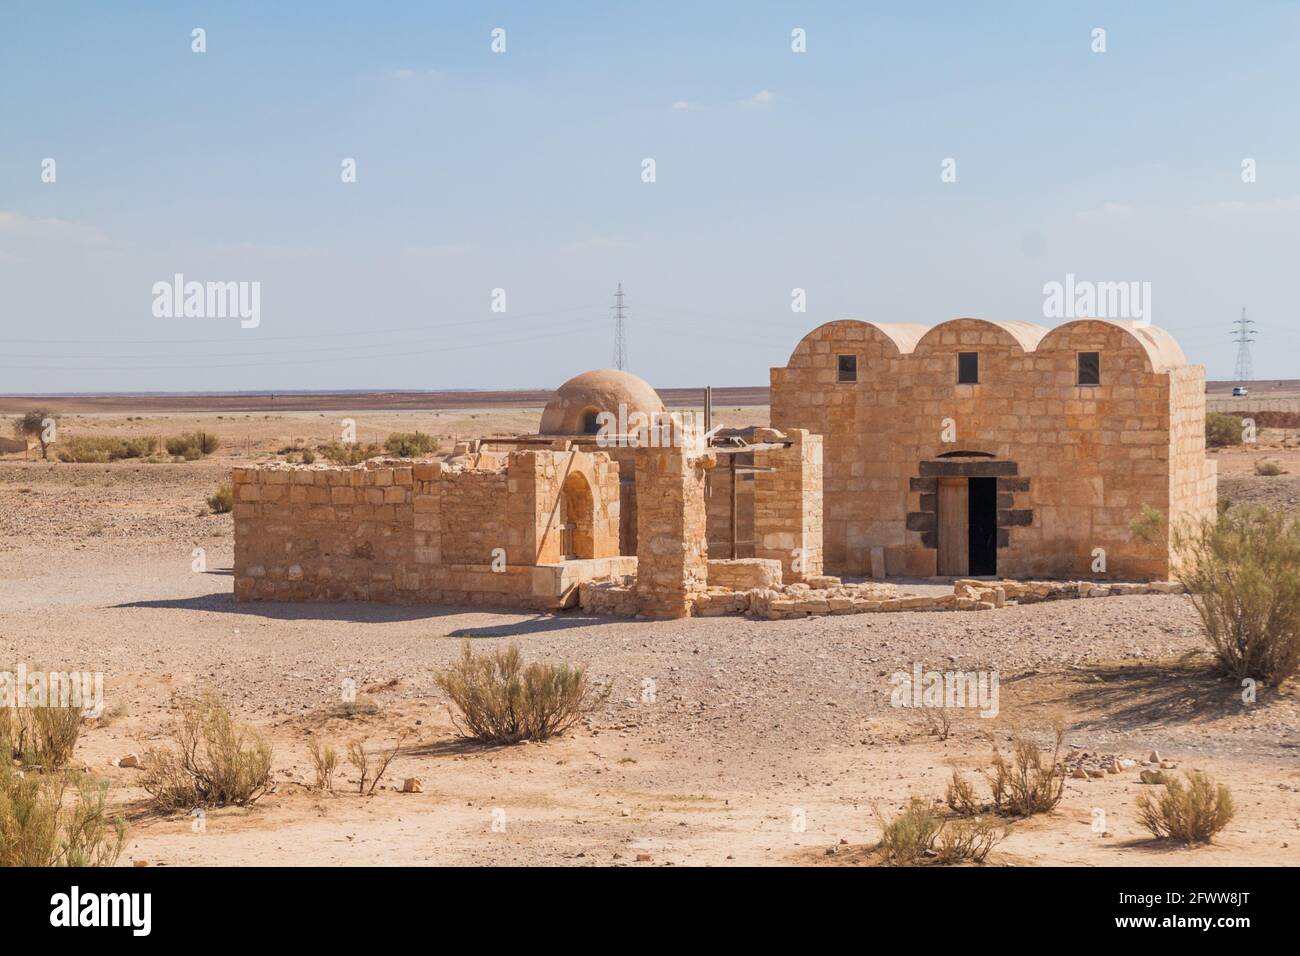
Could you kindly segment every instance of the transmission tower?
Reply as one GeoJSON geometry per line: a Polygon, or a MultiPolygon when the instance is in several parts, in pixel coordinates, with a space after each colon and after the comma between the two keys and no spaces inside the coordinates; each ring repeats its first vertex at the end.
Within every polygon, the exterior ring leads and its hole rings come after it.
{"type": "Polygon", "coordinates": [[[624,293],[620,282],[614,295],[615,305],[611,307],[615,317],[615,333],[613,357],[614,367],[619,370],[625,370],[627,362],[627,349],[625,323],[625,316],[624,293]]]}
{"type": "Polygon", "coordinates": [[[1257,333],[1249,328],[1255,322],[1246,317],[1246,311],[1243,307],[1241,318],[1232,323],[1240,327],[1232,333],[1234,341],[1238,343],[1234,381],[1253,381],[1253,366],[1250,345],[1257,333]]]}

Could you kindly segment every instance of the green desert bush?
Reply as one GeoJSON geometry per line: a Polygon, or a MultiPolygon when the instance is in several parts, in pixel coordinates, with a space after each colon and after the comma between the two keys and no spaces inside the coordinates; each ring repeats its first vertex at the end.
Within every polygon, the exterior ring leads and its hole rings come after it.
{"type": "Polygon", "coordinates": [[[1173,776],[1167,779],[1164,793],[1158,797],[1144,792],[1138,799],[1138,813],[1140,822],[1157,838],[1175,840],[1186,844],[1207,843],[1232,820],[1235,812],[1233,800],[1227,786],[1215,783],[1204,772],[1194,771],[1186,774],[1187,786],[1173,776]]]}
{"type": "Polygon", "coordinates": [[[873,804],[873,810],[882,830],[881,839],[876,847],[881,864],[891,866],[913,866],[931,863],[950,865],[968,862],[982,864],[992,849],[1008,835],[1010,829],[999,821],[978,817],[946,819],[939,814],[931,802],[919,796],[912,796],[901,813],[887,820],[873,804]]]}
{"type": "Polygon", "coordinates": [[[9,760],[0,760],[0,867],[97,867],[114,865],[124,847],[127,827],[123,818],[110,818],[106,808],[107,784],[92,785],[84,776],[74,775],[76,795],[65,799],[70,777],[63,773],[38,773],[16,769],[9,760]]]}
{"type": "Polygon", "coordinates": [[[1059,720],[1054,723],[1054,749],[1049,759],[1032,739],[1022,734],[1013,737],[1010,761],[995,749],[991,771],[985,772],[991,785],[994,808],[1000,813],[1008,816],[1023,817],[1050,811],[1061,801],[1064,789],[1064,776],[1057,771],[1057,762],[1064,737],[1064,723],[1059,720]]]}
{"type": "Polygon", "coordinates": [[[230,481],[222,481],[207,499],[207,503],[212,513],[227,513],[233,510],[233,489],[230,481]]]}
{"type": "Polygon", "coordinates": [[[1175,528],[1173,543],[1180,559],[1174,573],[1190,594],[1217,663],[1224,673],[1237,679],[1249,678],[1278,685],[1300,670],[1300,521],[1282,512],[1256,507],[1239,506],[1217,517],[1188,527],[1175,528]]]}
{"type": "Polygon", "coordinates": [[[1243,444],[1243,438],[1244,420],[1239,416],[1215,412],[1210,412],[1205,415],[1205,430],[1207,447],[1223,447],[1243,444]]]}
{"type": "Polygon", "coordinates": [[[62,769],[71,759],[83,725],[84,717],[82,708],[73,706],[46,706],[17,708],[6,706],[0,708],[0,762],[20,761],[23,765],[50,770],[62,769]]]}
{"type": "Polygon", "coordinates": [[[404,458],[424,456],[434,453],[439,449],[439,441],[428,434],[416,431],[408,433],[392,433],[386,439],[384,445],[386,451],[391,455],[404,458]]]}
{"type": "Polygon", "coordinates": [[[1283,474],[1284,470],[1281,464],[1277,459],[1269,458],[1258,459],[1254,464],[1254,469],[1256,474],[1261,476],[1274,477],[1283,474]]]}
{"type": "Polygon", "coordinates": [[[169,454],[189,460],[194,460],[212,454],[219,447],[220,441],[218,436],[211,432],[197,431],[185,433],[165,439],[165,448],[169,454]]]}
{"type": "Polygon", "coordinates": [[[60,445],[56,454],[60,461],[82,463],[103,463],[127,459],[148,458],[156,453],[158,446],[157,438],[151,437],[122,438],[111,436],[77,436],[60,445]]]}
{"type": "Polygon", "coordinates": [[[873,811],[882,830],[882,835],[877,847],[883,864],[897,866],[913,866],[924,861],[943,825],[943,821],[929,800],[913,795],[903,811],[891,819],[886,819],[877,807],[873,807],[873,811]]]}
{"type": "Polygon", "coordinates": [[[334,440],[326,444],[318,446],[317,451],[332,463],[340,465],[352,465],[359,464],[369,459],[383,454],[383,450],[380,446],[373,444],[364,445],[356,442],[346,443],[334,440]]]}
{"type": "Polygon", "coordinates": [[[603,705],[609,695],[610,687],[598,688],[592,684],[585,669],[565,663],[557,665],[535,662],[525,665],[516,645],[475,656],[466,640],[460,661],[436,674],[435,681],[460,711],[460,719],[452,717],[461,735],[491,743],[512,744],[522,740],[541,741],[563,733],[582,717],[603,705]]]}
{"type": "Polygon", "coordinates": [[[181,713],[172,730],[175,748],[151,748],[144,759],[145,771],[142,784],[158,806],[165,809],[182,809],[212,805],[251,805],[270,788],[271,749],[261,736],[249,726],[236,724],[219,696],[208,690],[200,698],[183,701],[181,713]]]}

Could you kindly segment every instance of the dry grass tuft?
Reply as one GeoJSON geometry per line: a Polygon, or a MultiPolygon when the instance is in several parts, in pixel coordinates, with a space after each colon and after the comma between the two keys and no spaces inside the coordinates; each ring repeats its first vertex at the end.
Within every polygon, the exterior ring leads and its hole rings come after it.
{"type": "Polygon", "coordinates": [[[1064,738],[1064,722],[1058,719],[1054,725],[1055,744],[1050,759],[1046,759],[1039,747],[1028,737],[1017,734],[1013,740],[1011,761],[1007,760],[998,750],[994,752],[991,772],[985,772],[991,784],[994,808],[1004,815],[1022,817],[1047,812],[1053,809],[1063,797],[1064,776],[1057,772],[1056,765],[1064,738]]]}
{"type": "Polygon", "coordinates": [[[84,720],[82,708],[49,706],[16,708],[3,705],[0,709],[0,759],[7,761],[18,759],[25,765],[51,770],[62,769],[72,757],[84,720]]]}
{"type": "Polygon", "coordinates": [[[367,751],[363,739],[354,739],[348,742],[348,762],[359,772],[358,793],[373,794],[394,758],[399,754],[407,733],[403,732],[396,746],[385,754],[372,754],[367,751]]]}
{"type": "Polygon", "coordinates": [[[93,785],[83,777],[76,776],[76,797],[64,800],[70,777],[62,773],[40,773],[19,771],[7,760],[0,760],[0,867],[97,867],[114,865],[124,846],[127,828],[124,819],[109,817],[106,810],[107,784],[93,785]]]}
{"type": "Polygon", "coordinates": [[[514,645],[475,657],[467,640],[460,661],[436,675],[436,683],[451,699],[460,711],[461,719],[453,718],[457,730],[464,736],[491,743],[512,744],[522,740],[542,741],[563,733],[581,718],[604,704],[610,693],[610,687],[598,688],[590,683],[585,668],[536,662],[524,666],[518,647],[514,645]]]}
{"type": "Polygon", "coordinates": [[[965,817],[975,816],[983,812],[983,808],[977,799],[972,786],[958,771],[954,769],[951,781],[946,789],[945,801],[950,810],[955,814],[965,817]]]}
{"type": "Polygon", "coordinates": [[[334,747],[328,743],[323,744],[313,736],[309,742],[309,748],[315,774],[315,789],[333,792],[333,777],[338,765],[338,754],[334,747]]]}
{"type": "Polygon", "coordinates": [[[915,866],[933,862],[948,865],[968,862],[982,864],[994,847],[1008,835],[1009,829],[1002,823],[979,817],[946,820],[938,814],[930,801],[914,795],[900,814],[887,821],[876,806],[873,810],[882,829],[882,837],[876,848],[882,864],[892,866],[915,866]]]}
{"type": "Polygon", "coordinates": [[[1230,822],[1235,813],[1235,806],[1228,788],[1222,784],[1215,784],[1204,772],[1194,771],[1186,774],[1188,782],[1186,786],[1175,777],[1167,778],[1165,792],[1159,797],[1145,793],[1138,798],[1139,821],[1157,838],[1175,840],[1186,844],[1207,843],[1230,822]]]}
{"type": "Polygon", "coordinates": [[[160,808],[183,809],[211,805],[251,805],[270,788],[271,747],[251,727],[236,724],[219,696],[209,690],[197,699],[185,701],[172,732],[176,749],[151,748],[145,756],[145,772],[142,785],[160,808]]]}
{"type": "Polygon", "coordinates": [[[233,508],[233,489],[229,481],[222,481],[207,499],[207,503],[212,513],[218,514],[231,512],[233,508]]]}

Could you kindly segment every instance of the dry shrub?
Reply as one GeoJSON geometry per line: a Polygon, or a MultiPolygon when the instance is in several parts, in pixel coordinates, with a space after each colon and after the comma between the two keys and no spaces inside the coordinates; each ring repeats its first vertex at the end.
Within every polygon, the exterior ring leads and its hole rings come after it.
{"type": "Polygon", "coordinates": [[[998,750],[993,751],[992,772],[986,771],[992,790],[994,809],[1005,815],[1022,817],[1051,811],[1063,798],[1064,776],[1057,772],[1056,765],[1064,737],[1064,723],[1058,719],[1054,725],[1055,742],[1051,758],[1047,760],[1037,744],[1026,736],[1017,733],[1012,742],[1012,757],[1009,762],[998,750]]]}
{"type": "Polygon", "coordinates": [[[1300,670],[1300,522],[1282,512],[1255,507],[1241,507],[1187,528],[1176,528],[1173,539],[1180,559],[1175,573],[1192,598],[1219,667],[1235,679],[1248,678],[1278,685],[1300,670]]]}
{"type": "Polygon", "coordinates": [[[79,707],[37,706],[17,708],[6,706],[0,708],[0,760],[20,759],[24,764],[51,770],[63,769],[72,756],[83,725],[83,710],[79,707]]]}
{"type": "Polygon", "coordinates": [[[165,448],[169,454],[190,460],[194,460],[212,454],[220,445],[219,437],[214,433],[202,431],[195,431],[166,439],[165,448]]]}
{"type": "Polygon", "coordinates": [[[326,444],[318,446],[317,451],[332,463],[340,465],[352,465],[359,464],[369,459],[383,454],[383,450],[380,446],[373,444],[364,445],[355,442],[345,443],[334,440],[326,444]]]}
{"type": "Polygon", "coordinates": [[[1205,420],[1206,444],[1210,447],[1222,447],[1242,444],[1244,423],[1243,417],[1214,412],[1206,413],[1205,420]]]}
{"type": "Polygon", "coordinates": [[[233,490],[230,481],[222,481],[207,499],[207,503],[212,513],[230,513],[233,508],[233,490]]]}
{"type": "Polygon", "coordinates": [[[1176,840],[1186,844],[1207,843],[1232,820],[1235,812],[1234,802],[1227,787],[1222,784],[1215,784],[1204,772],[1194,771],[1186,774],[1188,782],[1186,786],[1175,777],[1168,778],[1164,794],[1159,797],[1144,792],[1138,799],[1138,819],[1156,838],[1176,840]]]}
{"type": "Polygon", "coordinates": [[[976,797],[972,785],[955,769],[945,794],[945,801],[951,811],[959,816],[968,817],[977,815],[982,812],[982,807],[976,797]]]}
{"type": "Polygon", "coordinates": [[[951,733],[952,717],[946,707],[933,708],[927,707],[922,709],[923,716],[925,721],[928,735],[937,737],[938,741],[946,741],[951,733]]]}
{"type": "Polygon", "coordinates": [[[100,463],[137,458],[147,458],[155,454],[158,448],[157,438],[151,437],[123,438],[110,436],[78,436],[60,444],[57,454],[59,461],[81,463],[100,463]]]}
{"type": "Polygon", "coordinates": [[[323,744],[314,737],[309,741],[309,749],[315,774],[315,789],[333,792],[333,775],[338,765],[338,754],[334,747],[328,743],[323,744]]]}
{"type": "Polygon", "coordinates": [[[516,644],[475,657],[466,640],[460,662],[436,674],[435,681],[461,711],[462,720],[452,719],[461,735],[492,743],[512,744],[524,739],[541,741],[563,733],[582,717],[604,704],[610,694],[610,687],[599,688],[592,685],[585,669],[564,663],[556,665],[534,662],[525,666],[516,644]]]}
{"type": "Polygon", "coordinates": [[[946,820],[938,814],[930,801],[918,796],[912,796],[903,811],[891,820],[886,820],[874,804],[872,808],[882,829],[882,837],[876,848],[882,864],[892,866],[915,866],[930,862],[948,865],[966,862],[983,863],[992,849],[1008,835],[1009,829],[1002,823],[978,817],[946,820]]]}
{"type": "Polygon", "coordinates": [[[172,730],[177,749],[150,748],[145,758],[145,772],[142,785],[163,809],[179,809],[205,805],[251,805],[270,788],[271,748],[251,727],[236,724],[219,696],[209,690],[199,698],[182,702],[181,713],[172,730]]]}
{"type": "Polygon", "coordinates": [[[363,739],[352,739],[348,745],[348,761],[357,770],[359,775],[358,793],[372,794],[379,784],[392,761],[398,754],[407,735],[404,731],[399,739],[397,745],[385,754],[372,754],[367,751],[363,739]],[[376,759],[373,765],[374,773],[372,778],[372,756],[376,759]]]}
{"type": "Polygon", "coordinates": [[[939,862],[945,864],[968,862],[982,864],[995,846],[1007,837],[1010,831],[1006,825],[998,821],[979,817],[946,821],[939,833],[934,848],[939,862]]]}
{"type": "Polygon", "coordinates": [[[1257,475],[1270,477],[1279,476],[1285,472],[1281,464],[1277,459],[1267,458],[1257,460],[1254,464],[1254,470],[1257,475]]]}
{"type": "Polygon", "coordinates": [[[17,771],[9,760],[0,760],[0,867],[96,867],[114,865],[124,846],[127,828],[124,819],[109,817],[106,810],[107,784],[92,785],[83,777],[76,777],[76,795],[65,801],[69,778],[61,773],[38,773],[17,771]]]}
{"type": "Polygon", "coordinates": [[[406,458],[424,456],[435,453],[439,448],[439,441],[426,433],[417,431],[408,433],[394,432],[385,439],[384,446],[388,453],[398,457],[406,458]]]}
{"type": "Polygon", "coordinates": [[[904,810],[891,820],[886,820],[877,806],[872,808],[882,829],[882,836],[877,848],[880,852],[883,864],[897,866],[908,866],[920,864],[931,849],[943,825],[943,820],[935,811],[930,801],[918,796],[912,796],[904,810]]]}

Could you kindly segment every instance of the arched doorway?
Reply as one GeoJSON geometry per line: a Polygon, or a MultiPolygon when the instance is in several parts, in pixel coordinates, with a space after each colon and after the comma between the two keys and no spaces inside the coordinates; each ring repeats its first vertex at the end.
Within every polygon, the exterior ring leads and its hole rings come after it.
{"type": "Polygon", "coordinates": [[[580,472],[573,472],[565,480],[562,486],[559,514],[559,525],[561,545],[561,558],[565,560],[594,558],[593,512],[594,502],[592,489],[585,475],[580,472]]]}

